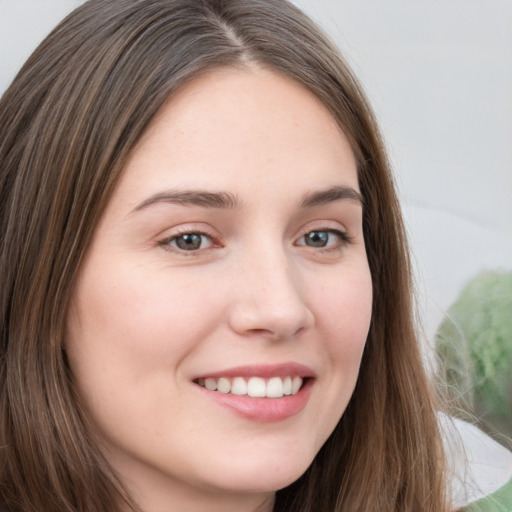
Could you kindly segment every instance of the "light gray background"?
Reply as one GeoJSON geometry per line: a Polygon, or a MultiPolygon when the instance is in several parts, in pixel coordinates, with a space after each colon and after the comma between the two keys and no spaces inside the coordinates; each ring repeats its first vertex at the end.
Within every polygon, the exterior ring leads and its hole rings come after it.
{"type": "MultiPolygon", "coordinates": [[[[426,335],[431,338],[445,311],[455,299],[463,284],[483,268],[512,268],[512,0],[296,0],[296,4],[305,10],[329,32],[355,70],[370,97],[382,127],[396,174],[413,249],[421,308],[425,319],[426,335]]],[[[0,0],[0,93],[6,88],[17,70],[42,38],[63,16],[82,2],[78,0],[0,0]]]]}

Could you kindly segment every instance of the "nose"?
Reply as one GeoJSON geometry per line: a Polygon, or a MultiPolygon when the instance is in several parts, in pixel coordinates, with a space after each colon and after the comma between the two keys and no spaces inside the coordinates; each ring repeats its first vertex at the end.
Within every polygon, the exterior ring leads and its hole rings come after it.
{"type": "Polygon", "coordinates": [[[298,271],[293,272],[289,265],[285,254],[259,254],[253,259],[247,259],[246,264],[241,266],[239,270],[236,288],[233,292],[233,300],[229,314],[229,324],[234,331],[242,335],[259,335],[270,339],[281,340],[291,338],[314,324],[314,316],[305,299],[304,294],[305,290],[298,271]]]}

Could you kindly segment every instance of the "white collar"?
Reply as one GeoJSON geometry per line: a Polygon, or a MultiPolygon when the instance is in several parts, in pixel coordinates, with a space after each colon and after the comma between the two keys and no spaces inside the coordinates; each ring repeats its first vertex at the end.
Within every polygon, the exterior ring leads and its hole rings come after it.
{"type": "Polygon", "coordinates": [[[451,486],[453,505],[457,509],[495,492],[512,478],[512,453],[473,425],[464,421],[441,414],[439,418],[444,439],[451,477],[451,486]]]}

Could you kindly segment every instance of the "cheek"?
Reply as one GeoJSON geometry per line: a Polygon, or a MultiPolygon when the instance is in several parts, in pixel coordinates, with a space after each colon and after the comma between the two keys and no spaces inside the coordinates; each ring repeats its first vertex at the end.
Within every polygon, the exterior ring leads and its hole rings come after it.
{"type": "Polygon", "coordinates": [[[316,326],[319,330],[320,342],[317,347],[325,363],[326,372],[320,379],[322,394],[318,401],[319,409],[316,414],[316,446],[318,450],[337,425],[349,402],[357,381],[361,361],[371,320],[372,302],[372,284],[369,270],[363,266],[356,272],[347,272],[330,279],[310,295],[315,312],[316,326]]]}
{"type": "Polygon", "coordinates": [[[359,273],[345,275],[342,280],[334,280],[314,295],[317,323],[326,334],[325,338],[328,350],[334,356],[340,357],[353,355],[354,357],[359,358],[364,347],[370,324],[372,308],[372,284],[369,270],[363,269],[359,273]]]}
{"type": "Polygon", "coordinates": [[[138,379],[152,371],[157,379],[159,368],[165,371],[171,370],[204,339],[218,320],[220,305],[206,293],[198,294],[196,286],[188,286],[175,274],[172,280],[165,278],[165,273],[159,272],[152,274],[134,266],[127,265],[115,267],[102,264],[86,266],[76,288],[68,324],[67,349],[77,364],[76,372],[105,372],[101,378],[119,379],[123,378],[138,379]],[[198,322],[198,312],[201,312],[201,322],[198,322]]]}

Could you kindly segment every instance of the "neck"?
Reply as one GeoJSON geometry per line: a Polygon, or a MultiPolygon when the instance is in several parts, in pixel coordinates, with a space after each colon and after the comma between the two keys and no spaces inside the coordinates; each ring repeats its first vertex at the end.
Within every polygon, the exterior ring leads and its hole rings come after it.
{"type": "MultiPolygon", "coordinates": [[[[275,493],[222,492],[216,490],[180,485],[160,485],[156,482],[129,482],[125,481],[125,486],[133,500],[138,507],[138,512],[168,512],[172,511],[187,512],[272,512],[275,499],[275,493]]],[[[133,512],[131,508],[126,507],[119,509],[123,512],[133,512]]]]}

